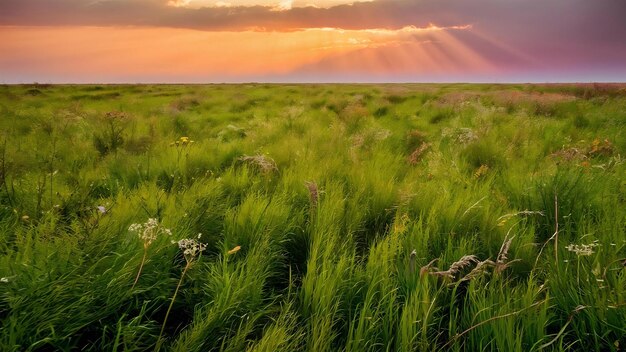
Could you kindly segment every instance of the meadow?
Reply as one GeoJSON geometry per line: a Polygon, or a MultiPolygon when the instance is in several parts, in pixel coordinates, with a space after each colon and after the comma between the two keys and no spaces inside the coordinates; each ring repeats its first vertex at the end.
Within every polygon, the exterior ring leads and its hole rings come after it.
{"type": "Polygon", "coordinates": [[[0,86],[0,350],[9,351],[411,351],[626,351],[626,85],[533,85],[409,84],[385,85],[32,85],[0,86]]]}

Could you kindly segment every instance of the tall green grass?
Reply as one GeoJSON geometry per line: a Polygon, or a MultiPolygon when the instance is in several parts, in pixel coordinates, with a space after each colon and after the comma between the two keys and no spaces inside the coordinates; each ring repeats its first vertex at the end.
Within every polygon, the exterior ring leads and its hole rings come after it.
{"type": "Polygon", "coordinates": [[[0,351],[84,350],[139,351],[147,350],[214,351],[540,351],[549,350],[622,351],[626,345],[626,164],[626,97],[623,86],[450,85],[249,85],[195,86],[0,86],[0,351]],[[173,296],[187,262],[174,240],[198,237],[208,247],[186,271],[175,300],[173,296]],[[155,217],[173,236],[159,236],[148,248],[128,227],[155,217]],[[181,136],[195,142],[181,144],[181,136]],[[133,287],[140,266],[142,273],[133,287]]]}

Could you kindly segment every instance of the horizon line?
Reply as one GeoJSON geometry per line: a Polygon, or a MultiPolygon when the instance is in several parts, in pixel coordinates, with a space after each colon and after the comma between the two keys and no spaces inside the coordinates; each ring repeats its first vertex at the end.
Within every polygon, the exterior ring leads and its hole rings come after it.
{"type": "Polygon", "coordinates": [[[370,81],[353,81],[330,81],[326,82],[312,81],[300,81],[296,82],[288,81],[252,81],[230,82],[85,82],[81,83],[75,82],[18,82],[8,83],[0,82],[1,86],[22,86],[45,85],[54,85],[58,86],[65,85],[81,86],[98,85],[118,86],[131,85],[247,85],[252,84],[275,85],[324,85],[328,84],[343,85],[364,85],[387,84],[478,84],[482,85],[487,84],[497,85],[518,84],[597,84],[626,85],[626,81],[600,81],[500,81],[496,82],[482,81],[370,81]]]}

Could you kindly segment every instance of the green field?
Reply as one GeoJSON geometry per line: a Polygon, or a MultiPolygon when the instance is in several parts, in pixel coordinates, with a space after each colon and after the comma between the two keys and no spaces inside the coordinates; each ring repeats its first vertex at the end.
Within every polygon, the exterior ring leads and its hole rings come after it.
{"type": "Polygon", "coordinates": [[[39,84],[0,87],[0,351],[138,351],[154,349],[180,351],[625,351],[626,339],[626,85],[202,85],[52,86],[39,84]]]}

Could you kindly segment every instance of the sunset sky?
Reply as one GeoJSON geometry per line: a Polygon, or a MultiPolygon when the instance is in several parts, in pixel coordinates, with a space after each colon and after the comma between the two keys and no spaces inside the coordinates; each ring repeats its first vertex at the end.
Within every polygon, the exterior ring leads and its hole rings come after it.
{"type": "Polygon", "coordinates": [[[0,0],[0,83],[40,82],[61,83],[116,83],[161,82],[166,83],[257,82],[501,82],[626,81],[626,0],[377,0],[365,1],[333,0],[0,0]]]}

